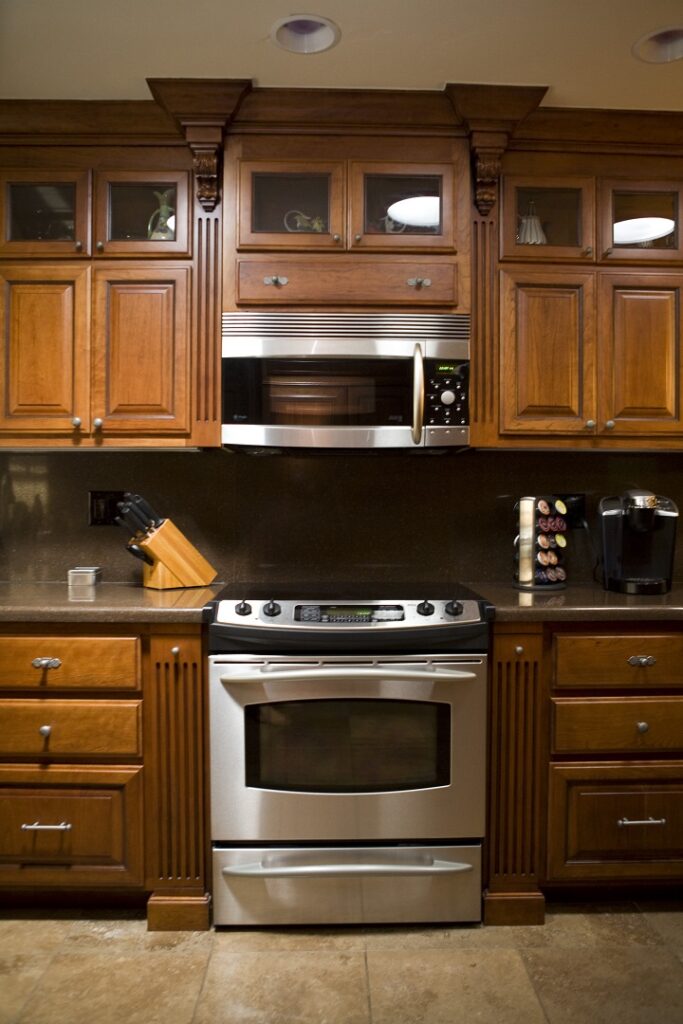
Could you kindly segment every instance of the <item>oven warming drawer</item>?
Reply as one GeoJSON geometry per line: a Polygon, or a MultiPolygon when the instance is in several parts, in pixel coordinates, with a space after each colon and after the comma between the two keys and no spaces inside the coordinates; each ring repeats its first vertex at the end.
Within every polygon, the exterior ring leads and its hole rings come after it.
{"type": "Polygon", "coordinates": [[[481,918],[481,844],[441,846],[306,847],[213,848],[213,889],[214,925],[221,926],[436,922],[479,922],[481,918]]]}

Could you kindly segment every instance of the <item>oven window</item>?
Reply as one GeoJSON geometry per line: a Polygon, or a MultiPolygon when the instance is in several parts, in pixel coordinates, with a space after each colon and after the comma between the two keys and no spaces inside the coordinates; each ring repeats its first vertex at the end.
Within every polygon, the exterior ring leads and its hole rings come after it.
{"type": "Polygon", "coordinates": [[[223,398],[225,423],[247,422],[256,425],[347,426],[405,425],[412,423],[412,359],[331,359],[299,358],[277,359],[239,359],[223,358],[223,398]]]}
{"type": "Polygon", "coordinates": [[[419,789],[448,785],[450,781],[451,709],[448,703],[365,699],[318,699],[249,705],[245,712],[246,786],[285,791],[364,793],[419,789]]]}

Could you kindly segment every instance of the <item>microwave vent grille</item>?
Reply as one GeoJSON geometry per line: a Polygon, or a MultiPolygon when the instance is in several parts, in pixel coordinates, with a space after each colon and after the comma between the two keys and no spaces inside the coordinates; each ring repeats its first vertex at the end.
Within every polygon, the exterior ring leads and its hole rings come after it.
{"type": "Polygon", "coordinates": [[[227,312],[222,315],[222,339],[258,340],[279,338],[362,339],[379,339],[449,341],[470,341],[470,314],[400,314],[378,313],[309,313],[227,312]]]}

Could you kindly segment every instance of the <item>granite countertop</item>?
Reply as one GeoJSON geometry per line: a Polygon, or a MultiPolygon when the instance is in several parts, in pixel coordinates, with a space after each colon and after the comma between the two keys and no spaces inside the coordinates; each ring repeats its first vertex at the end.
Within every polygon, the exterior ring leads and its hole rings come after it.
{"type": "MultiPolygon", "coordinates": [[[[201,622],[205,605],[224,589],[224,584],[178,590],[155,591],[132,583],[101,583],[92,587],[69,588],[65,582],[0,582],[0,621],[9,622],[89,621],[96,622],[201,622]]],[[[495,620],[503,622],[551,620],[572,621],[669,620],[683,618],[683,583],[676,583],[669,594],[658,596],[630,596],[606,591],[598,585],[574,584],[561,591],[541,592],[523,592],[506,583],[491,583],[474,580],[464,584],[491,602],[496,609],[495,620]]]]}

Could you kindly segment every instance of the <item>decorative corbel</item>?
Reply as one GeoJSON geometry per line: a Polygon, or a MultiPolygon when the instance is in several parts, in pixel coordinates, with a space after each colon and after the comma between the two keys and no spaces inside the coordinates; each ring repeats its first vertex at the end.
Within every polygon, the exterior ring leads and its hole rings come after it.
{"type": "Polygon", "coordinates": [[[481,216],[488,216],[496,201],[502,165],[502,158],[510,138],[518,126],[540,103],[548,87],[530,87],[477,85],[469,84],[447,84],[445,91],[458,117],[469,133],[474,165],[475,189],[475,204],[481,216]]]}
{"type": "Polygon", "coordinates": [[[251,88],[251,82],[247,80],[185,79],[148,79],[148,85],[156,101],[174,118],[192,151],[196,188],[196,199],[206,212],[212,212],[220,201],[221,162],[224,136],[242,101],[251,88]]]}

